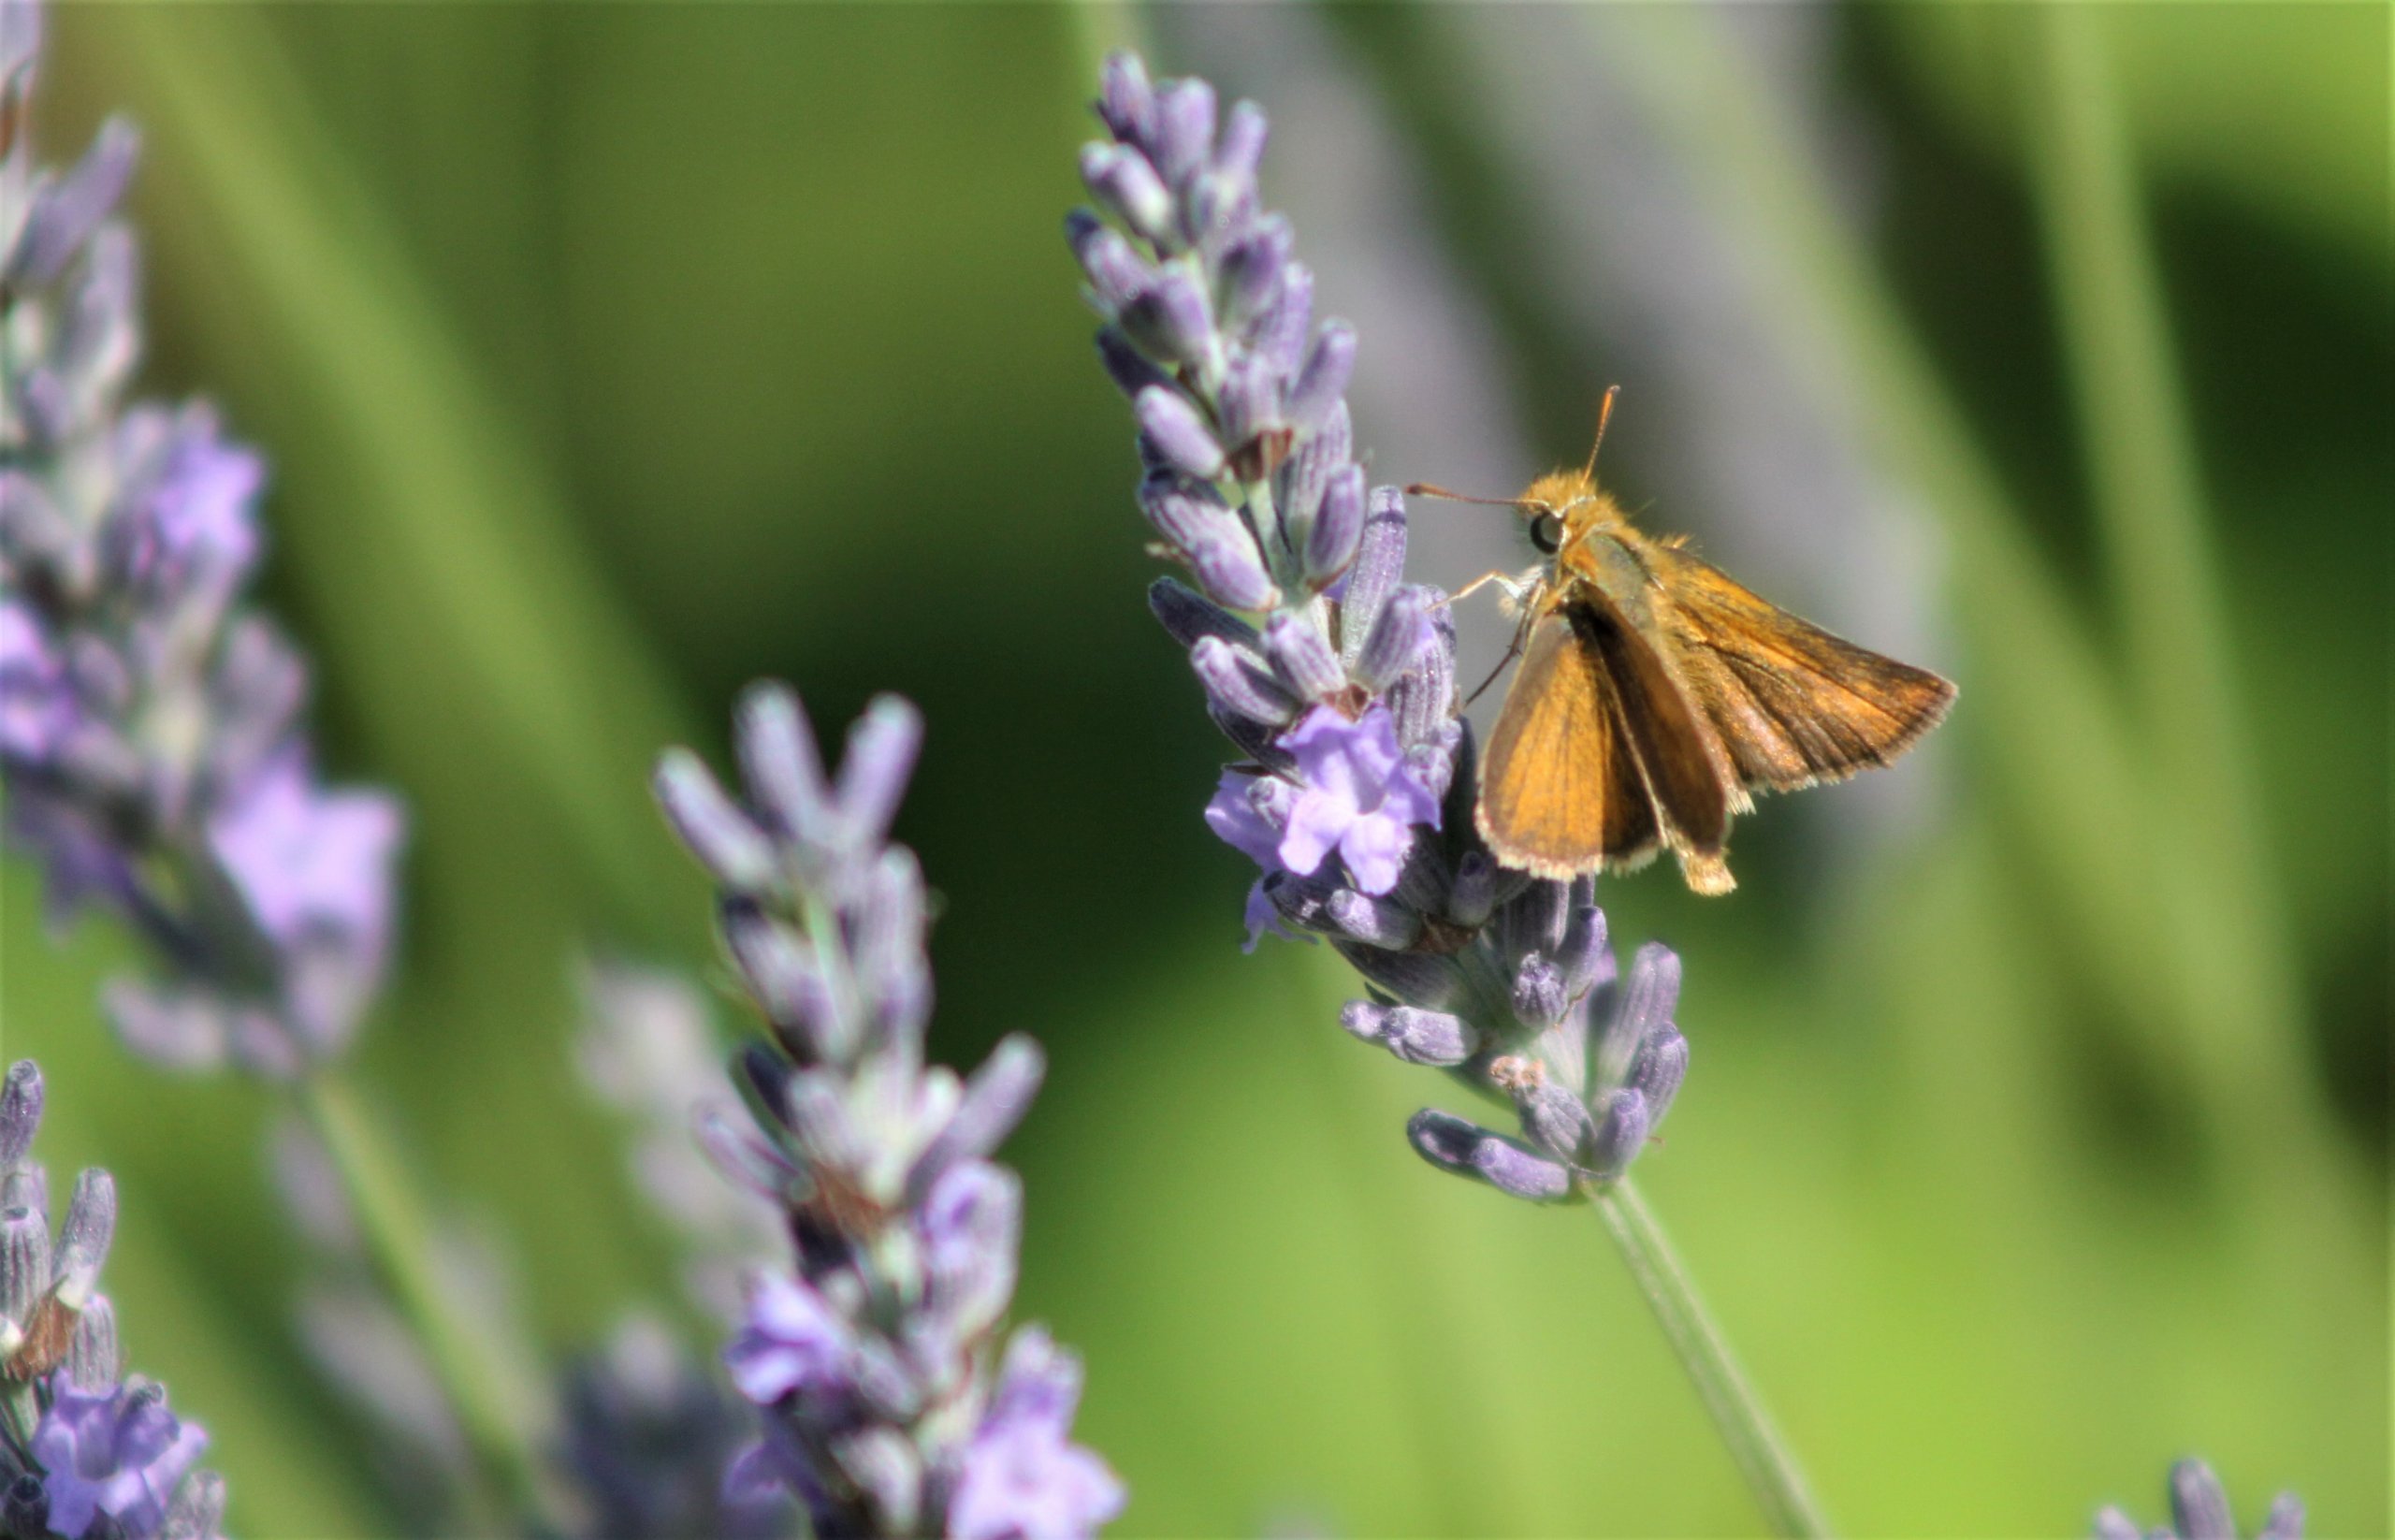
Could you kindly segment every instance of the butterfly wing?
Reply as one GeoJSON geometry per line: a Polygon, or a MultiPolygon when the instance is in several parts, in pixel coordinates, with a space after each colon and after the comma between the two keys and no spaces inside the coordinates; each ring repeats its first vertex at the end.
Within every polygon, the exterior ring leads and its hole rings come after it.
{"type": "Polygon", "coordinates": [[[1749,790],[1793,790],[1889,763],[1943,719],[1956,690],[1941,676],[1854,646],[1768,603],[1697,558],[1658,544],[1647,554],[1668,596],[1678,666],[1749,790]]]}
{"type": "Polygon", "coordinates": [[[1611,688],[1624,760],[1635,759],[1632,777],[1642,781],[1655,811],[1661,841],[1679,855],[1689,885],[1702,893],[1727,893],[1734,885],[1723,856],[1732,814],[1746,799],[1734,792],[1734,763],[1690,692],[1653,642],[1625,618],[1601,588],[1582,583],[1570,611],[1574,631],[1585,650],[1596,657],[1611,688]]]}
{"type": "Polygon", "coordinates": [[[1620,728],[1621,705],[1600,654],[1578,634],[1568,612],[1557,610],[1534,623],[1522,663],[1513,678],[1483,760],[1476,821],[1484,839],[1503,864],[1555,880],[1610,865],[1633,865],[1651,856],[1660,835],[1651,804],[1620,728]]]}

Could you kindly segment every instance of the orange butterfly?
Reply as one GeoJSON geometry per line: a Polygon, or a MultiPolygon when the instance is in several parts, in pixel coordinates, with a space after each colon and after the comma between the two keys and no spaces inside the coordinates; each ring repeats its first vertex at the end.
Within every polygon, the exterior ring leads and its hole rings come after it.
{"type": "MultiPolygon", "coordinates": [[[[1725,859],[1729,824],[1759,791],[1792,791],[1891,763],[1943,718],[1956,692],[1947,679],[1848,643],[1764,601],[1683,548],[1684,537],[1651,538],[1633,529],[1614,499],[1595,486],[1593,447],[1587,467],[1541,476],[1517,500],[1474,499],[1417,483],[1408,492],[1517,508],[1547,565],[1516,592],[1523,612],[1514,651],[1523,656],[1483,757],[1476,823],[1500,862],[1550,879],[1642,865],[1661,849],[1674,852],[1692,891],[1717,895],[1735,886],[1725,859]]],[[[1596,437],[1600,447],[1618,388],[1607,392],[1596,437]]]]}

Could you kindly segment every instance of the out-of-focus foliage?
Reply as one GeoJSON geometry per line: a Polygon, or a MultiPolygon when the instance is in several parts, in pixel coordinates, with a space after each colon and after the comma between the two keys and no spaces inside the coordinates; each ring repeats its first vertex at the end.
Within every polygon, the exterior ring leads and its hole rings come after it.
{"type": "MultiPolygon", "coordinates": [[[[1051,1084],[1011,1155],[1028,1197],[1023,1308],[1081,1346],[1090,1367],[1082,1434],[1124,1475],[1127,1533],[1252,1533],[1268,1520],[1319,1519],[1343,1533],[1740,1533],[1752,1521],[1686,1387],[1594,1225],[1527,1210],[1423,1168],[1400,1137],[1415,1078],[1334,1027],[1348,984],[1331,958],[1285,947],[1238,957],[1240,862],[1196,815],[1221,759],[1172,647],[1152,631],[1126,414],[1096,368],[1059,234],[1088,65],[1072,17],[1030,7],[70,7],[58,15],[46,140],[63,155],[109,107],[127,109],[149,143],[134,211],[146,231],[156,389],[215,394],[274,464],[270,594],[323,660],[323,708],[341,772],[390,779],[418,829],[403,988],[368,1034],[364,1072],[425,1136],[428,1165],[508,1235],[526,1292],[551,1344],[589,1344],[625,1305],[672,1299],[664,1228],[622,1178],[618,1134],[575,1085],[571,957],[593,942],[706,966],[705,900],[644,798],[647,757],[667,739],[703,742],[747,678],[799,685],[820,723],[893,688],[931,724],[902,834],[943,895],[936,1049],[971,1062],[1010,1029],[1038,1035],[1051,1084]]],[[[2387,13],[2372,7],[2152,7],[2106,11],[2206,509],[2260,879],[2221,904],[2263,906],[2231,961],[2278,946],[2286,989],[2232,1020],[2200,998],[2181,1021],[2224,835],[2156,787],[2187,770],[2156,759],[2109,564],[2040,234],[2030,7],[1865,7],[1822,17],[1805,80],[1853,157],[1835,214],[1735,134],[1753,64],[1735,27],[1650,36],[1637,109],[1685,156],[1654,196],[1686,203],[1759,186],[1747,257],[1818,326],[1822,387],[1866,401],[1894,375],[1853,344],[1879,316],[1960,407],[1906,453],[1980,457],[1994,487],[1975,535],[1938,491],[1972,473],[1949,460],[1897,464],[1925,545],[1964,558],[1923,596],[1963,697],[1936,750],[1899,770],[1930,794],[1860,860],[1826,861],[1851,828],[1794,803],[1744,823],[1735,898],[1704,903],[1659,873],[1605,884],[1618,938],[1672,941],[1687,965],[1682,1023],[1695,1046],[1668,1140],[1640,1170],[1692,1265],[1844,1523],[1859,1533],[2064,1533],[2102,1501],[2146,1499],[2170,1458],[2208,1455],[2233,1492],[2296,1487],[2317,1533],[2384,1533],[2387,1445],[2387,13]],[[2041,690],[2083,687],[2097,723],[2039,716],[2041,690]],[[2047,677],[2037,636],[2063,636],[2084,677],[2047,677]],[[1835,304],[1838,241],[1865,263],[1835,304]],[[2026,554],[2017,571],[1968,559],[1984,547],[2026,554]],[[2110,754],[2129,812],[2098,794],[2110,754]]],[[[262,1181],[259,1097],[163,1081],[126,1061],[91,1007],[117,941],[42,939],[29,874],[5,874],[7,1054],[41,1057],[51,1088],[46,1153],[117,1170],[127,1218],[109,1273],[129,1344],[206,1418],[241,1533],[364,1533],[392,1521],[287,1321],[292,1252],[262,1181]]],[[[1506,316],[1564,298],[1473,218],[1505,215],[1508,182],[1452,172],[1502,154],[1482,114],[1519,13],[1461,8],[1299,19],[1358,118],[1272,100],[1277,133],[1362,134],[1418,174],[1422,207],[1374,240],[1415,243],[1475,304],[1521,393],[1537,461],[1575,458],[1593,387],[1615,367],[1506,316]]],[[[1706,530],[1632,417],[1616,426],[1628,490],[1706,530]]],[[[1227,93],[1255,89],[1202,9],[1168,12],[1154,53],[1202,51],[1227,93]]],[[[1365,331],[1362,375],[1430,367],[1365,331]]],[[[1444,475],[1375,435],[1382,475],[1444,475]]],[[[1592,80],[1620,69],[1595,27],[1578,37],[1592,80]]],[[[1329,212],[1277,194],[1303,236],[1329,212]]],[[[1936,425],[1919,399],[1874,420],[1936,425]]]]}

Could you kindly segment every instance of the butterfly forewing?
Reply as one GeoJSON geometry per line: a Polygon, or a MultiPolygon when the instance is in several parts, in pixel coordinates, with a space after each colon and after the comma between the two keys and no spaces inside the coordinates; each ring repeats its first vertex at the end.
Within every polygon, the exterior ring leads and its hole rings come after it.
{"type": "Polygon", "coordinates": [[[1484,760],[1476,821],[1484,838],[1504,864],[1551,878],[1567,877],[1650,854],[1658,835],[1651,806],[1619,734],[1619,703],[1596,654],[1578,638],[1568,617],[1556,612],[1534,624],[1522,664],[1512,681],[1484,760]]]}
{"type": "Polygon", "coordinates": [[[1938,676],[1849,643],[1764,601],[1700,559],[1660,545],[1649,558],[1662,567],[1681,673],[1714,725],[1748,789],[1792,790],[1888,763],[1941,719],[1955,694],[1952,685],[1938,676]]]}

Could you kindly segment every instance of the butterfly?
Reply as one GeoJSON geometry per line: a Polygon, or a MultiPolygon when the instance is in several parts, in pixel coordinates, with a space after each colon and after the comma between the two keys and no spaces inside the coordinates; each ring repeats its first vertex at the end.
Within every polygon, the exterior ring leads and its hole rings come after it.
{"type": "MultiPolygon", "coordinates": [[[[1479,833],[1501,863],[1550,879],[1639,867],[1663,850],[1676,856],[1689,887],[1703,894],[1732,891],[1726,844],[1733,817],[1750,810],[1754,792],[1793,791],[1892,763],[1942,719],[1957,693],[1948,679],[1847,642],[1764,600],[1687,549],[1684,537],[1645,535],[1594,479],[1595,448],[1586,467],[1539,476],[1517,499],[1474,499],[1419,483],[1409,493],[1516,507],[1545,563],[1522,584],[1503,583],[1520,605],[1520,626],[1509,655],[1522,658],[1483,755],[1475,818],[1479,833]]],[[[1600,448],[1617,392],[1608,390],[1597,430],[1600,448]]]]}

